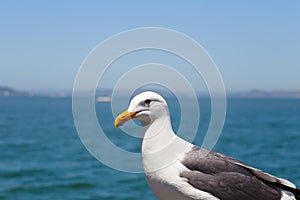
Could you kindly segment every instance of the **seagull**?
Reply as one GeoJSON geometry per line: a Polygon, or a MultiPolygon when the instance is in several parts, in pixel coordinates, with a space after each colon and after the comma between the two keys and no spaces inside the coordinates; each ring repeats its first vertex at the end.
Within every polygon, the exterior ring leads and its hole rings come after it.
{"type": "Polygon", "coordinates": [[[128,109],[122,113],[115,119],[114,126],[119,127],[129,120],[133,119],[141,121],[142,135],[143,133],[141,148],[143,165],[147,182],[150,188],[157,198],[161,200],[300,200],[300,190],[292,183],[285,179],[279,178],[243,163],[233,158],[194,145],[177,136],[172,129],[170,117],[167,103],[163,97],[156,93],[151,91],[146,91],[135,96],[130,102],[128,109]]]}

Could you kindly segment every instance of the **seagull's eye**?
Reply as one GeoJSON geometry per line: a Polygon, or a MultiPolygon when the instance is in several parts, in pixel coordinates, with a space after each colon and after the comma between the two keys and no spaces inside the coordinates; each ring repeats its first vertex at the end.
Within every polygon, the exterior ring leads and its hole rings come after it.
{"type": "Polygon", "coordinates": [[[151,100],[149,99],[147,99],[143,102],[148,106],[149,106],[151,102],[151,100]]]}

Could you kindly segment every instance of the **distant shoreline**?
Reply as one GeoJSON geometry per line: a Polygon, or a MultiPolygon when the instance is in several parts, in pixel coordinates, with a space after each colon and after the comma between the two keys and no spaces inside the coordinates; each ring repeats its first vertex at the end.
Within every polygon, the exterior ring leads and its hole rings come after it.
{"type": "MultiPolygon", "coordinates": [[[[300,99],[300,91],[276,90],[271,91],[255,89],[255,90],[248,91],[234,92],[228,92],[227,94],[227,98],[245,98],[266,99],[272,98],[281,99],[300,99]]],[[[38,93],[34,93],[25,91],[21,91],[5,86],[0,86],[0,97],[40,97],[59,98],[63,98],[72,97],[72,93],[70,92],[66,92],[38,93]]],[[[111,97],[112,91],[108,89],[106,90],[97,90],[96,93],[96,98],[107,97],[111,97]]],[[[209,98],[209,94],[207,93],[200,93],[199,92],[198,97],[209,98]]],[[[121,97],[126,97],[129,92],[125,91],[124,90],[120,96],[121,97]]],[[[161,91],[162,94],[165,91],[161,91]]],[[[83,97],[84,95],[85,91],[84,93],[83,91],[83,97]]],[[[184,96],[184,94],[180,95],[184,96]]]]}

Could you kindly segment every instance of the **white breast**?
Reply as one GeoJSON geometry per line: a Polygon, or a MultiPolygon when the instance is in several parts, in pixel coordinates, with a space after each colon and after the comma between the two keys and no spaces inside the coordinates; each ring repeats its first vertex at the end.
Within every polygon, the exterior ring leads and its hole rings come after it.
{"type": "Polygon", "coordinates": [[[180,172],[184,170],[189,170],[179,162],[181,161],[176,161],[176,162],[167,167],[154,172],[148,173],[150,172],[145,172],[146,178],[149,186],[155,195],[161,200],[220,200],[209,193],[197,189],[188,184],[186,179],[180,177],[180,172]]]}

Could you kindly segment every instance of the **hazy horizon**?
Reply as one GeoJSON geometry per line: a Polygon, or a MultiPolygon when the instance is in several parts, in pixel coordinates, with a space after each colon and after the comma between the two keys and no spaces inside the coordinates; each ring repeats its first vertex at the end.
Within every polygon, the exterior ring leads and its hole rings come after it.
{"type": "MultiPolygon", "coordinates": [[[[10,89],[12,89],[18,92],[27,92],[31,94],[40,95],[59,94],[66,94],[71,95],[73,91],[71,90],[73,89],[51,89],[33,90],[29,90],[23,89],[23,90],[16,88],[11,87],[7,85],[0,85],[0,90],[1,88],[2,87],[6,87],[10,89]]],[[[226,93],[230,95],[231,94],[245,93],[258,92],[274,93],[279,92],[285,92],[300,93],[300,89],[296,90],[279,89],[275,89],[267,90],[258,88],[255,88],[247,90],[242,90],[232,91],[226,90],[226,93]]],[[[111,88],[106,88],[104,89],[97,89],[98,92],[109,93],[113,91],[113,89],[111,88]]],[[[132,91],[128,89],[122,89],[124,90],[119,90],[116,92],[121,92],[122,95],[127,93],[131,93],[132,91]]],[[[207,95],[209,94],[208,91],[204,90],[200,90],[195,92],[198,94],[203,94],[207,95]]],[[[160,89],[153,89],[158,91],[160,89]]],[[[151,89],[152,88],[148,89],[151,90],[151,89]]]]}

